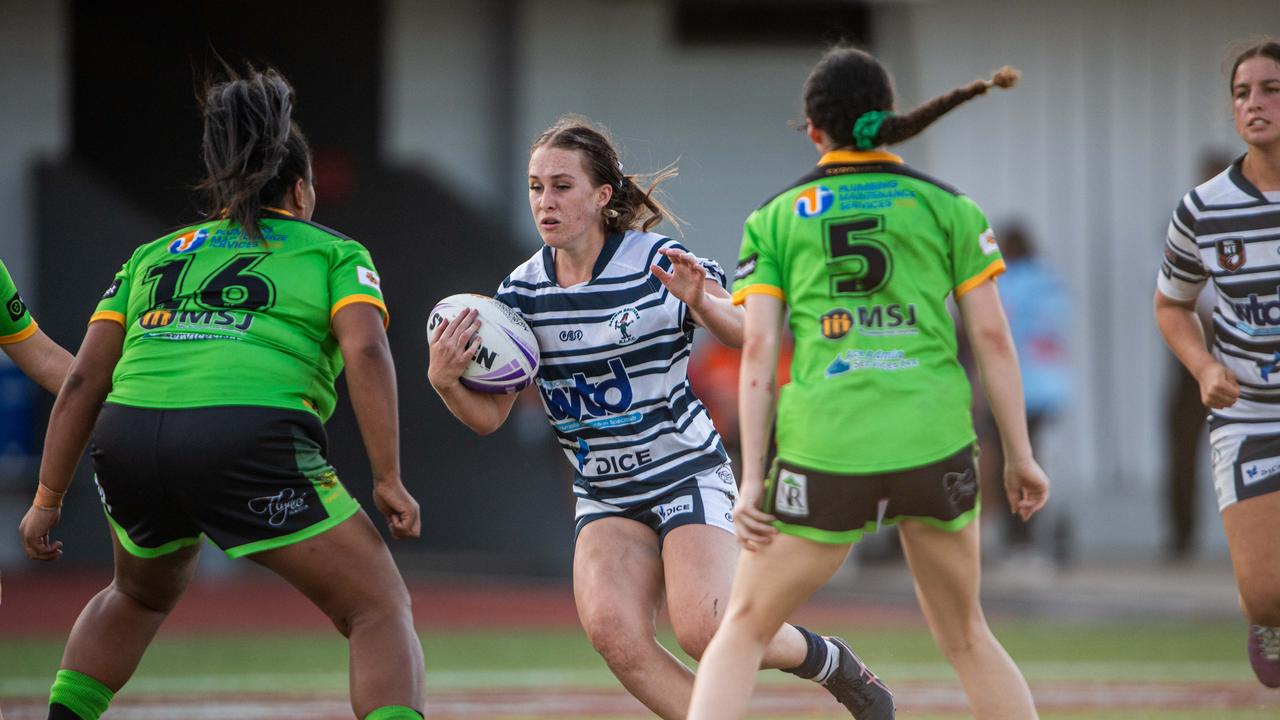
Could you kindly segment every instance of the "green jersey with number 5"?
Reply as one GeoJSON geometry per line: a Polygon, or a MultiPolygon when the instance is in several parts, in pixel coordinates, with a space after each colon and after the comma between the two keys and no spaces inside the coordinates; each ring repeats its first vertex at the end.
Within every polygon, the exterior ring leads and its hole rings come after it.
{"type": "Polygon", "coordinates": [[[145,408],[184,408],[241,405],[309,410],[327,420],[337,400],[333,383],[343,367],[342,355],[330,327],[332,315],[352,302],[375,305],[387,320],[379,277],[367,251],[361,244],[329,229],[278,211],[267,211],[261,223],[261,239],[249,240],[238,225],[222,219],[187,227],[138,248],[113,279],[90,321],[116,321],[126,329],[125,339],[107,402],[145,408]]]}
{"type": "Polygon", "coordinates": [[[957,298],[1003,271],[1004,264],[982,210],[967,197],[905,165],[891,153],[836,151],[824,155],[816,170],[754,212],[747,220],[734,286],[734,302],[743,303],[746,296],[763,293],[786,302],[795,343],[790,382],[781,389],[776,432],[779,459],[812,469],[843,474],[878,473],[924,465],[948,456],[975,440],[970,411],[971,389],[957,358],[956,330],[946,301],[953,293],[957,298]]]}

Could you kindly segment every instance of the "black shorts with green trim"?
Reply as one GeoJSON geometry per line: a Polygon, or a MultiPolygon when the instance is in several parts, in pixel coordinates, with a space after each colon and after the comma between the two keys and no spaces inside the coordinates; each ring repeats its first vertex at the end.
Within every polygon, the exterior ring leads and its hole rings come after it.
{"type": "Polygon", "coordinates": [[[281,547],[312,537],[348,519],[360,509],[325,458],[327,439],[321,421],[310,412],[277,408],[236,406],[182,409],[154,409],[106,404],[100,413],[91,438],[90,452],[100,496],[109,522],[123,547],[136,557],[155,558],[199,542],[203,534],[233,558],[281,547]]]}
{"type": "Polygon", "coordinates": [[[882,524],[895,524],[902,519],[909,518],[952,532],[961,530],[976,518],[980,505],[976,445],[970,445],[943,460],[923,466],[884,473],[860,475],[831,474],[799,466],[780,460],[775,462],[765,482],[763,510],[777,517],[773,524],[780,532],[830,544],[856,543],[866,532],[873,532],[882,524]]]}

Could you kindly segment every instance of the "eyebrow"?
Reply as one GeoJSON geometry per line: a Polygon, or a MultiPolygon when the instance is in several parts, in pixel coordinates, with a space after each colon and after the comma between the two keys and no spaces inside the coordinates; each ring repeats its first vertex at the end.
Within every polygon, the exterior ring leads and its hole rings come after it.
{"type": "MultiPolygon", "coordinates": [[[[557,173],[549,176],[550,179],[565,178],[573,179],[573,175],[569,173],[557,173]]],[[[528,177],[531,179],[537,179],[540,177],[531,173],[528,177]]]]}

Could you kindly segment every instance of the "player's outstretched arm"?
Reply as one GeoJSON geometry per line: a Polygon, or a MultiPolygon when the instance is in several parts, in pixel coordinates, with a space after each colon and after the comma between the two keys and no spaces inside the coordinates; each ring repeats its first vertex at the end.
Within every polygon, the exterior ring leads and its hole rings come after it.
{"type": "Polygon", "coordinates": [[[59,521],[61,504],[105,398],[110,391],[112,375],[120,356],[124,335],[124,327],[108,319],[90,323],[78,354],[72,362],[52,410],[46,435],[36,499],[21,522],[20,527],[24,550],[30,558],[41,560],[54,560],[61,556],[62,541],[51,541],[49,534],[59,521]]]}
{"type": "Polygon", "coordinates": [[[25,374],[47,391],[56,395],[59,391],[70,367],[73,357],[69,352],[51,339],[41,330],[37,329],[35,333],[21,342],[0,346],[18,367],[25,374]]]}
{"type": "Polygon", "coordinates": [[[478,349],[480,323],[478,311],[473,308],[467,308],[452,320],[442,320],[429,339],[429,361],[428,378],[433,388],[442,399],[452,414],[476,433],[483,436],[495,431],[507,420],[516,398],[516,394],[490,394],[471,390],[461,384],[460,378],[478,349]]]}
{"type": "Polygon", "coordinates": [[[397,394],[394,366],[379,308],[367,303],[354,303],[343,308],[333,317],[332,326],[343,355],[350,397],[370,464],[374,482],[374,502],[386,520],[393,538],[417,537],[420,533],[420,512],[418,504],[403,486],[400,465],[397,394]]]}
{"type": "Polygon", "coordinates": [[[673,262],[671,272],[666,272],[656,265],[651,266],[651,272],[678,298],[686,304],[695,322],[710,331],[717,340],[728,347],[742,348],[744,340],[744,311],[733,303],[730,295],[714,280],[707,279],[706,273],[693,255],[675,248],[666,248],[659,251],[673,262]]]}
{"type": "Polygon", "coordinates": [[[1004,484],[1012,512],[1020,515],[1024,521],[1044,506],[1049,496],[1049,480],[1034,458],[1029,438],[1019,365],[1011,333],[994,281],[987,281],[961,296],[958,301],[962,318],[977,364],[983,387],[998,428],[1005,459],[1004,484]]]}

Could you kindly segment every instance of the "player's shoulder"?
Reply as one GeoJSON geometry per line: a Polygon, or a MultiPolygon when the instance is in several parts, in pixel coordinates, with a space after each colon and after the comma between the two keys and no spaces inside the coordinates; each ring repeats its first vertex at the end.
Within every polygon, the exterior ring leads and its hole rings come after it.
{"type": "Polygon", "coordinates": [[[543,246],[511,271],[506,277],[501,284],[504,288],[511,284],[536,285],[547,279],[546,267],[550,254],[547,247],[543,246]]]}
{"type": "Polygon", "coordinates": [[[1185,195],[1182,202],[1190,211],[1198,213],[1217,210],[1228,210],[1267,202],[1265,198],[1244,176],[1240,168],[1241,157],[1216,175],[1197,186],[1185,195]]]}

